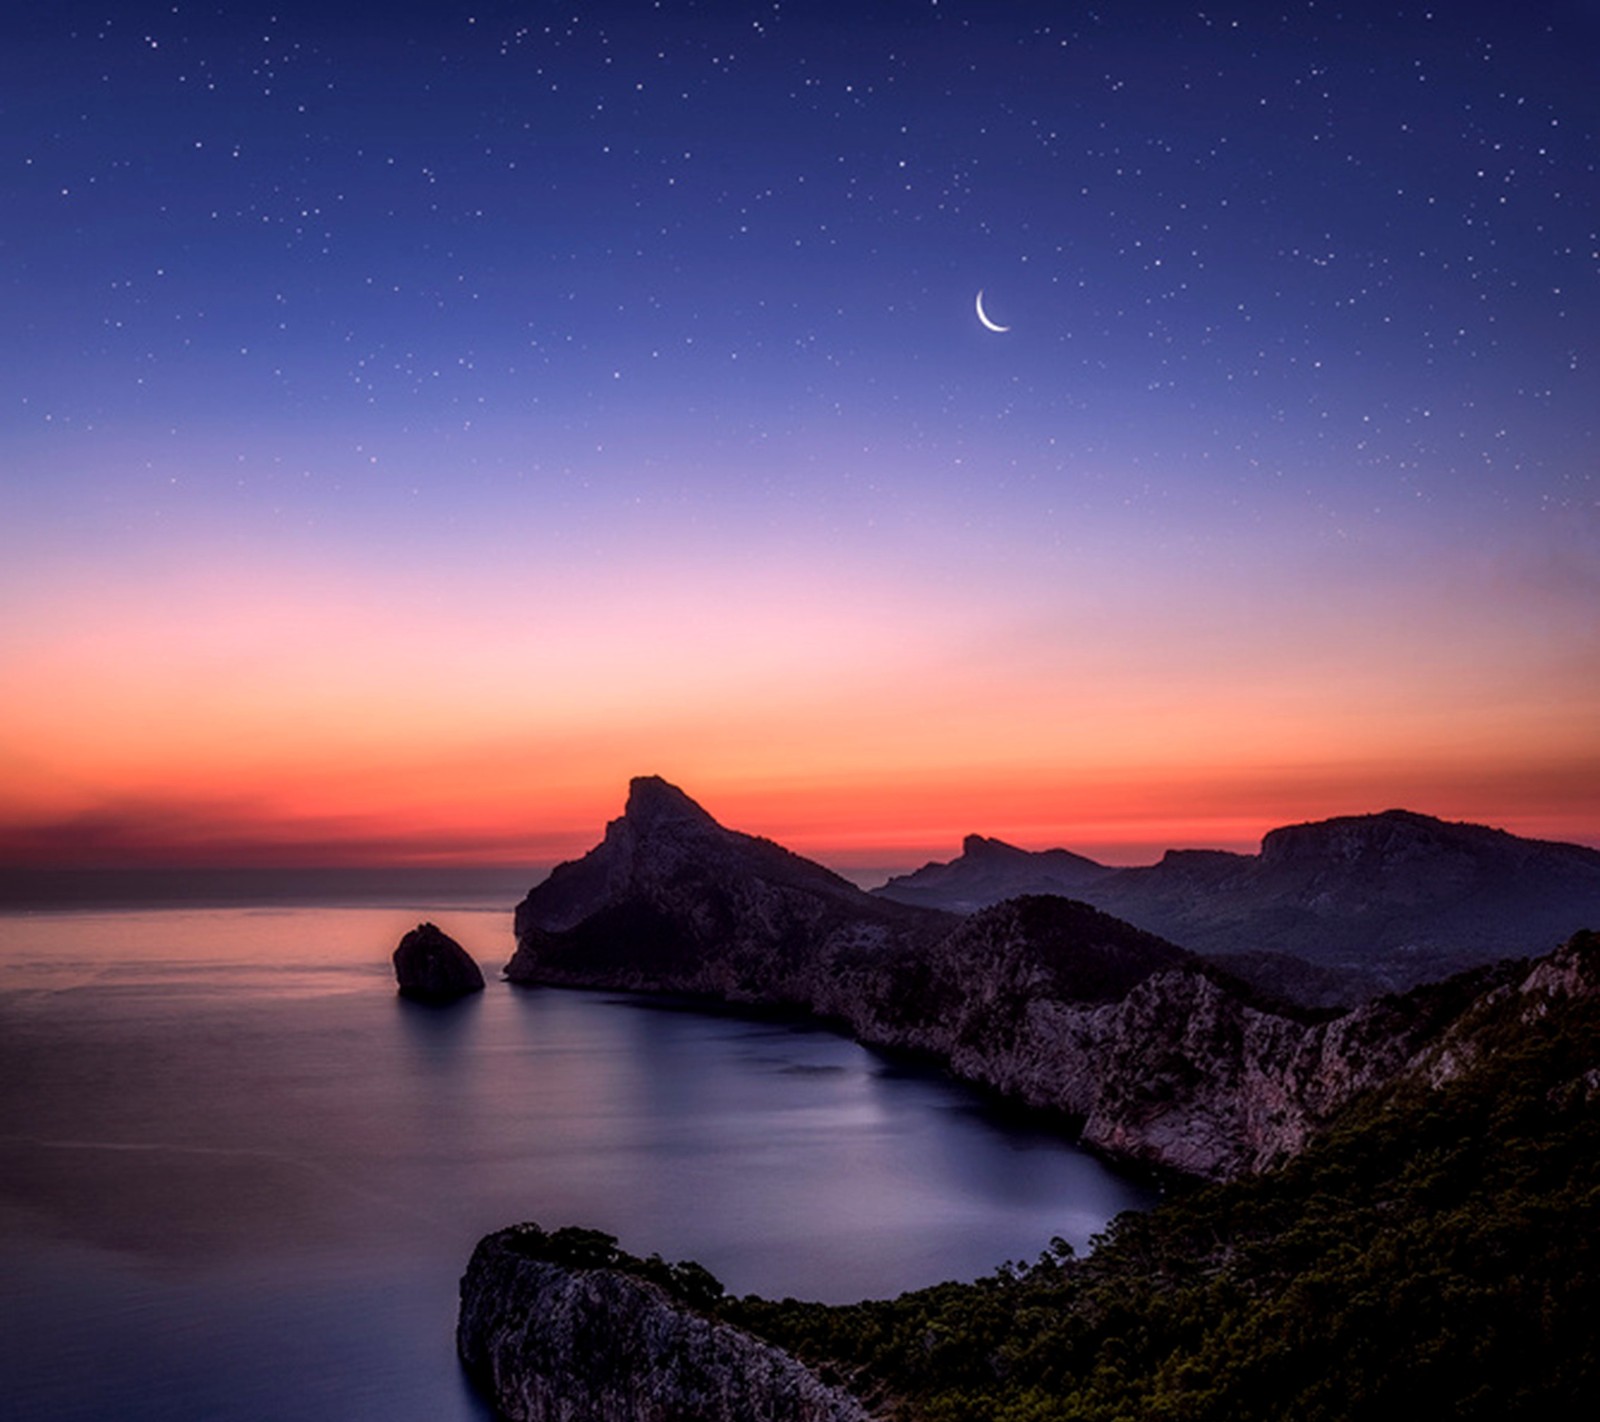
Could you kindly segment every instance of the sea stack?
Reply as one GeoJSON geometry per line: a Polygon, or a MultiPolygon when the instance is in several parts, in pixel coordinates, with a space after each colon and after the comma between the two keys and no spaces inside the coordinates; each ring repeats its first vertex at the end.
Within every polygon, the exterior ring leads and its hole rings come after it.
{"type": "Polygon", "coordinates": [[[485,981],[478,965],[456,941],[430,922],[424,922],[404,935],[392,956],[400,995],[418,1001],[439,1004],[452,1002],[485,989],[485,981]]]}

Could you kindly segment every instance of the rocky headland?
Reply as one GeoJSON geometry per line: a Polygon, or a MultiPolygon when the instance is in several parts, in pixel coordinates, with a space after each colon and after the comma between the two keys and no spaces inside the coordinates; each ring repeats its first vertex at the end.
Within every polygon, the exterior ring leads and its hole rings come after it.
{"type": "Polygon", "coordinates": [[[627,807],[588,856],[557,868],[516,910],[517,951],[505,970],[511,982],[689,993],[720,1002],[796,1010],[838,1025],[868,1045],[931,1056],[966,1080],[1071,1121],[1085,1143],[1123,1160],[1217,1180],[1252,1173],[1293,1154],[1348,1100],[1403,1071],[1434,1044],[1467,1002],[1511,969],[1497,968],[1370,1001],[1337,1015],[1300,1010],[1263,996],[1207,960],[1085,904],[1053,896],[1023,896],[966,917],[884,900],[765,840],[727,829],[676,787],[650,777],[633,781],[627,807]]]}
{"type": "Polygon", "coordinates": [[[885,960],[926,949],[960,922],[957,916],[877,899],[824,867],[764,839],[724,828],[680,789],[654,776],[633,779],[623,815],[607,825],[602,842],[581,859],[560,865],[517,906],[514,925],[518,949],[504,971],[510,981],[695,993],[730,1002],[819,1010],[820,973],[837,967],[866,973],[885,960]]]}
{"type": "Polygon", "coordinates": [[[497,1232],[479,1242],[462,1280],[457,1342],[464,1367],[501,1416],[515,1422],[796,1422],[868,1422],[868,1414],[852,1396],[826,1384],[786,1351],[706,1312],[722,1291],[703,1269],[628,1258],[614,1248],[615,1241],[594,1231],[570,1229],[549,1233],[524,1224],[497,1232]]]}
{"type": "Polygon", "coordinates": [[[430,922],[424,922],[405,934],[392,954],[399,994],[413,1000],[433,1004],[446,1004],[485,989],[485,981],[479,966],[459,943],[430,922]]]}

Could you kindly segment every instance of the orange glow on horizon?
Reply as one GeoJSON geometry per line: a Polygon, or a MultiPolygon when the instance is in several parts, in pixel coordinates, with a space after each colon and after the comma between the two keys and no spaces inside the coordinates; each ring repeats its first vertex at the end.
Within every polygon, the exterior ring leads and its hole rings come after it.
{"type": "Polygon", "coordinates": [[[1200,596],[1161,570],[1122,587],[1126,606],[1108,612],[1095,564],[1043,608],[1000,585],[977,595],[958,584],[901,584],[875,566],[824,579],[779,557],[763,568],[753,556],[687,583],[678,564],[642,553],[625,581],[592,570],[486,567],[422,589],[389,578],[349,586],[315,569],[215,566],[156,573],[111,605],[82,588],[43,588],[33,614],[1,617],[11,675],[0,719],[0,859],[21,863],[547,863],[585,852],[620,809],[631,774],[663,773],[725,822],[832,864],[905,866],[954,855],[968,831],[1130,863],[1175,846],[1250,849],[1275,825],[1400,806],[1546,837],[1600,843],[1600,688],[1591,636],[1539,603],[1522,615],[1453,587],[1416,593],[1403,618],[1361,588],[1326,606],[1296,587],[1278,610],[1224,580],[1200,596]]]}
{"type": "MultiPolygon", "coordinates": [[[[954,775],[943,781],[882,778],[752,785],[725,778],[666,774],[728,827],[768,838],[833,867],[901,870],[958,854],[963,836],[976,832],[1028,849],[1064,848],[1112,863],[1150,862],[1167,848],[1221,848],[1253,853],[1264,833],[1278,825],[1399,807],[1494,826],[1532,837],[1597,843],[1593,821],[1566,808],[1558,791],[1573,789],[1568,768],[1527,766],[1466,785],[1443,768],[1376,768],[1366,777],[1339,767],[1277,768],[1252,775],[996,779],[986,774],[954,775]]],[[[545,787],[514,803],[410,798],[397,791],[387,805],[343,809],[267,797],[257,801],[126,801],[47,822],[13,824],[0,834],[0,862],[56,866],[125,864],[262,866],[501,865],[543,868],[587,852],[625,805],[625,779],[598,786],[545,787]]],[[[1586,770],[1591,805],[1600,795],[1599,763],[1586,770]]]]}

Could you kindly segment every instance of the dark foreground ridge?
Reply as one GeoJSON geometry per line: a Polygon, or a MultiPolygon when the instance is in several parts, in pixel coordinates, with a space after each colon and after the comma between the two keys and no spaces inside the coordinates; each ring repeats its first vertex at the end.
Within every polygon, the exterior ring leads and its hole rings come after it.
{"type": "Polygon", "coordinates": [[[1429,1047],[1380,1087],[1351,1102],[1291,1161],[1257,1176],[1194,1190],[1145,1215],[1122,1215],[1082,1261],[1058,1243],[1032,1264],[1007,1264],[991,1277],[843,1307],[725,1296],[697,1266],[629,1259],[592,1231],[502,1232],[481,1244],[462,1287],[462,1355],[508,1418],[659,1422],[682,1418],[868,1416],[880,1422],[1116,1422],[1130,1418],[1196,1422],[1346,1422],[1411,1417],[1560,1422],[1591,1416],[1600,1369],[1600,1001],[1600,938],[1584,932],[1551,955],[1507,972],[1465,1002],[1429,1047]],[[748,1341],[753,1392],[797,1358],[811,1376],[847,1387],[861,1410],[832,1413],[696,1410],[717,1369],[668,1339],[724,1325],[748,1341]],[[530,1399],[576,1399],[570,1411],[514,1410],[530,1399]]]}
{"type": "Polygon", "coordinates": [[[1307,1014],[1264,999],[1208,961],[1080,902],[1051,896],[1019,897],[966,917],[887,902],[770,842],[726,829],[675,787],[650,777],[633,782],[626,811],[585,858],[558,867],[516,910],[517,951],[505,971],[512,982],[691,993],[713,1001],[797,1010],[837,1025],[865,1043],[934,1057],[963,1078],[1076,1123],[1085,1144],[1125,1160],[1219,1180],[1257,1171],[1297,1152],[1346,1101],[1402,1072],[1437,1040],[1475,994],[1504,979],[1501,967],[1372,1002],[1339,1016],[1307,1014]]]}

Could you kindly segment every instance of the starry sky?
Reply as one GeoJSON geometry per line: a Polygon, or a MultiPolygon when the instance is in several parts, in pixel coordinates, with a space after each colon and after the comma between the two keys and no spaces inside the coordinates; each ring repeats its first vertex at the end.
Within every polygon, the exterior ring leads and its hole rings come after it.
{"type": "Polygon", "coordinates": [[[0,855],[13,864],[549,863],[590,845],[637,773],[665,774],[729,822],[860,873],[949,857],[967,830],[1135,863],[1172,844],[1249,848],[1274,824],[1394,806],[1600,844],[1600,6],[1592,0],[1083,4],[993,0],[372,4],[53,0],[0,13],[0,855]]]}

